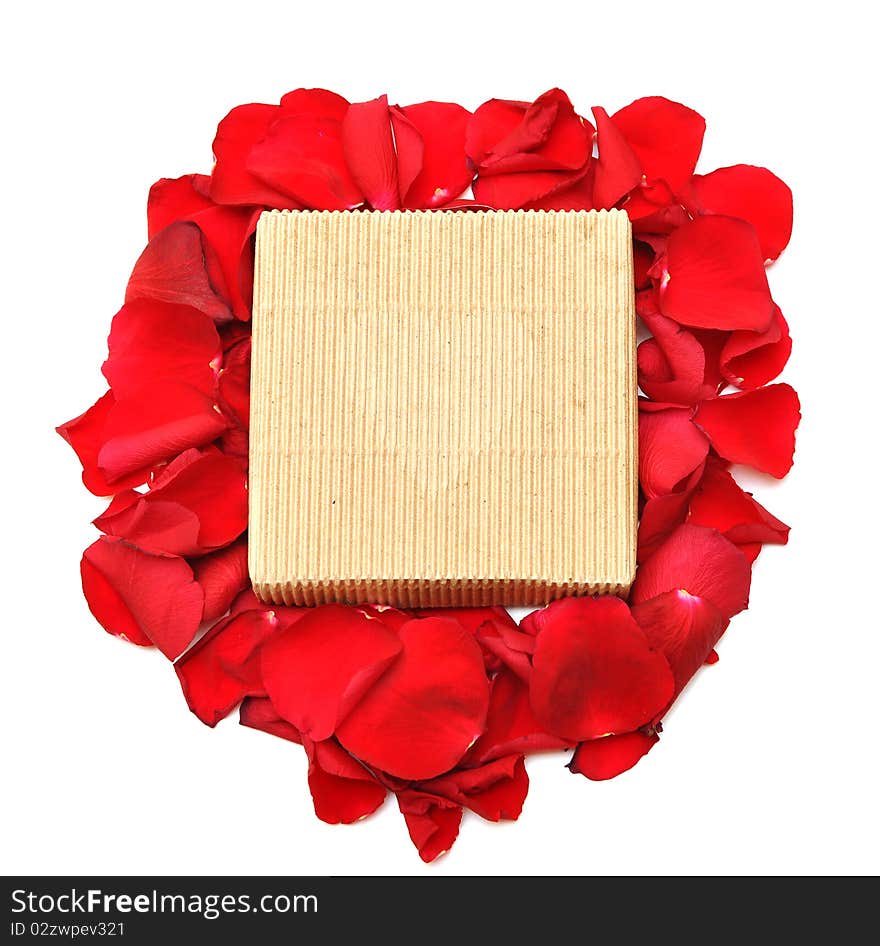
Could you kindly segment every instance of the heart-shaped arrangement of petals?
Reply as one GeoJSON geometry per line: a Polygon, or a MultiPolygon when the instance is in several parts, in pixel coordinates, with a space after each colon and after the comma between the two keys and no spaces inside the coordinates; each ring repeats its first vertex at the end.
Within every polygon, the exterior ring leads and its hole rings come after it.
{"type": "Polygon", "coordinates": [[[386,97],[353,104],[329,91],[299,89],[279,103],[235,107],[218,125],[213,172],[157,181],[149,191],[148,244],[133,268],[122,307],[113,319],[103,373],[110,387],[88,411],[57,428],[81,460],[86,488],[112,500],[93,522],[103,534],[84,553],[81,565],[84,593],[95,619],[111,634],[159,650],[172,661],[189,708],[210,727],[239,707],[240,723],[304,746],[315,812],[326,823],[354,822],[373,812],[393,793],[418,852],[426,862],[452,847],[465,808],[492,821],[518,818],[529,785],[523,757],[535,751],[573,749],[570,772],[605,780],[630,768],[658,742],[663,715],[701,665],[716,661],[715,646],[734,615],[747,606],[752,566],[764,543],[786,544],[789,529],[736,483],[729,465],[744,464],[779,478],[791,468],[800,405],[794,389],[776,379],[791,352],[788,324],[770,295],[765,266],[782,252],[791,236],[792,206],[789,188],[767,169],[741,164],[695,175],[706,122],[694,110],[660,97],[641,98],[612,115],[593,107],[593,123],[576,113],[566,94],[554,88],[530,103],[492,99],[472,113],[454,103],[389,106],[386,97]],[[250,591],[246,560],[250,318],[256,221],[265,208],[364,209],[588,209],[625,208],[633,225],[637,312],[648,334],[638,347],[640,515],[637,576],[628,603],[613,597],[564,598],[516,623],[501,607],[405,612],[382,606],[297,608],[264,605],[250,591]]]}

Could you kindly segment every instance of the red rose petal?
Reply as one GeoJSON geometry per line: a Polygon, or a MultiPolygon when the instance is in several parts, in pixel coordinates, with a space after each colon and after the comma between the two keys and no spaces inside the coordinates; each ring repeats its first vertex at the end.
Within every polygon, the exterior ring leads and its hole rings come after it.
{"type": "Polygon", "coordinates": [[[285,720],[281,719],[268,697],[246,697],[241,704],[239,712],[239,720],[240,724],[298,744],[302,744],[302,739],[295,727],[285,720]]]}
{"type": "Polygon", "coordinates": [[[216,438],[228,426],[212,399],[190,386],[166,378],[156,385],[150,385],[116,402],[108,412],[103,432],[104,442],[97,459],[99,469],[111,483],[128,474],[167,460],[190,447],[201,446],[216,438]]]}
{"type": "Polygon", "coordinates": [[[596,122],[598,153],[595,169],[595,176],[593,200],[596,208],[610,208],[615,206],[623,197],[640,184],[643,177],[641,162],[619,129],[608,116],[604,108],[597,106],[592,111],[596,122]]]}
{"type": "Polygon", "coordinates": [[[578,173],[574,178],[572,183],[564,182],[543,196],[523,205],[523,209],[531,210],[560,211],[590,210],[595,209],[593,197],[594,179],[594,167],[591,163],[585,174],[578,173]]]}
{"type": "Polygon", "coordinates": [[[107,419],[116,403],[112,392],[107,391],[95,404],[82,414],[56,428],[56,432],[70,444],[83,467],[82,479],[84,484],[89,491],[98,496],[107,496],[117,491],[142,484],[148,479],[150,472],[150,465],[133,471],[129,475],[115,479],[112,486],[98,466],[98,455],[106,440],[104,432],[107,419]]]}
{"type": "MultiPolygon", "coordinates": [[[[398,637],[378,619],[368,617],[359,610],[333,605],[312,609],[293,627],[276,636],[262,653],[263,678],[267,692],[281,716],[291,722],[301,733],[319,741],[330,737],[376,681],[398,657],[402,647],[398,637]]],[[[371,760],[354,752],[366,761],[371,760]]]]}
{"type": "Polygon", "coordinates": [[[410,837],[424,862],[429,863],[449,850],[457,838],[462,816],[462,807],[446,799],[411,790],[406,790],[397,793],[398,804],[405,821],[410,837]]]}
{"type": "Polygon", "coordinates": [[[572,172],[542,171],[477,177],[473,187],[474,196],[477,201],[494,209],[505,210],[513,210],[544,201],[556,192],[569,187],[581,179],[585,173],[584,169],[572,172]]]}
{"type": "Polygon", "coordinates": [[[632,613],[651,645],[666,657],[675,679],[675,695],[677,696],[691,678],[707,660],[729,624],[729,620],[706,598],[694,596],[680,590],[668,592],[633,606],[632,613]]]}
{"type": "Polygon", "coordinates": [[[400,181],[403,206],[412,209],[424,209],[442,207],[458,197],[471,185],[474,174],[465,151],[465,133],[472,114],[457,104],[429,101],[392,110],[392,121],[397,141],[400,181]],[[414,137],[413,132],[418,135],[422,148],[413,147],[414,137]],[[410,169],[416,166],[418,160],[418,170],[414,177],[410,169]]]}
{"type": "Polygon", "coordinates": [[[774,305],[774,320],[765,332],[753,332],[739,331],[731,333],[720,354],[720,368],[727,382],[743,389],[752,390],[761,387],[777,377],[786,365],[792,349],[792,344],[787,323],[778,306],[774,305]]]}
{"type": "Polygon", "coordinates": [[[660,308],[663,314],[682,324],[711,329],[765,331],[773,320],[773,306],[758,240],[752,226],[732,217],[699,217],[674,231],[669,237],[665,262],[660,268],[660,308]]]}
{"type": "Polygon", "coordinates": [[[658,742],[659,738],[655,732],[646,733],[639,730],[633,732],[610,736],[581,743],[577,748],[568,766],[571,772],[583,775],[592,780],[605,780],[613,778],[630,769],[658,742]]]}
{"type": "Polygon", "coordinates": [[[215,259],[209,260],[210,252],[198,227],[190,221],[179,221],[171,224],[153,236],[134,266],[126,289],[125,302],[130,303],[145,299],[182,306],[190,306],[219,323],[232,318],[231,306],[222,295],[222,289],[212,278],[211,270],[219,265],[215,259]]]}
{"type": "Polygon", "coordinates": [[[419,785],[420,789],[431,794],[442,796],[473,811],[481,817],[489,821],[516,820],[520,815],[528,790],[529,781],[525,768],[523,756],[509,755],[475,768],[457,769],[441,777],[419,785]]]}
{"type": "Polygon", "coordinates": [[[456,621],[463,627],[472,633],[476,633],[479,628],[487,622],[493,622],[507,627],[516,630],[517,624],[505,608],[498,606],[482,607],[425,608],[416,610],[415,614],[419,617],[440,617],[456,621]]]}
{"type": "Polygon", "coordinates": [[[248,104],[233,108],[219,124],[213,146],[216,161],[211,177],[210,196],[218,204],[253,204],[292,209],[298,206],[296,201],[251,173],[247,166],[249,157],[254,147],[265,138],[271,126],[282,113],[278,106],[262,104],[248,104]]]}
{"type": "Polygon", "coordinates": [[[334,92],[319,88],[300,88],[284,94],[280,103],[281,111],[286,115],[309,114],[321,117],[327,117],[342,122],[350,103],[343,97],[334,92]]]}
{"type": "Polygon", "coordinates": [[[218,377],[218,399],[225,415],[231,419],[237,426],[246,431],[249,427],[250,395],[251,338],[247,337],[229,349],[223,359],[223,364],[218,377]]]}
{"type": "Polygon", "coordinates": [[[247,170],[267,184],[313,209],[346,210],[359,206],[363,201],[363,195],[351,175],[346,164],[342,141],[342,126],[340,121],[332,117],[305,112],[280,118],[271,126],[264,139],[252,149],[247,162],[247,170]]]}
{"type": "Polygon", "coordinates": [[[751,494],[743,491],[722,464],[714,461],[708,464],[702,481],[690,500],[688,523],[716,529],[736,544],[766,543],[773,544],[787,544],[789,527],[771,514],[753,498],[751,494]]]}
{"type": "Polygon", "coordinates": [[[392,135],[387,96],[383,95],[369,102],[354,103],[349,107],[342,121],[342,144],[347,165],[354,182],[366,198],[367,202],[376,210],[397,210],[400,205],[396,156],[392,135]]]}
{"type": "Polygon", "coordinates": [[[500,663],[507,666],[522,679],[527,682],[531,675],[531,663],[530,656],[534,651],[534,638],[530,635],[491,620],[483,624],[476,633],[476,638],[485,651],[498,659],[500,663]]]}
{"type": "Polygon", "coordinates": [[[530,706],[528,688],[522,680],[509,670],[503,669],[492,679],[490,701],[485,730],[469,752],[467,758],[469,762],[485,762],[508,755],[565,748],[566,741],[545,731],[536,720],[530,706]]]}
{"type": "MultiPolygon", "coordinates": [[[[260,669],[260,648],[281,626],[276,611],[253,610],[230,616],[220,621],[176,662],[175,667],[185,697],[192,712],[206,725],[213,727],[247,696],[262,695],[264,691],[260,669]]],[[[289,621],[296,612],[285,608],[285,617],[289,621]]]]}
{"type": "Polygon", "coordinates": [[[702,464],[708,452],[709,442],[691,420],[692,410],[685,408],[671,408],[663,410],[639,413],[639,481],[647,499],[671,493],[676,486],[702,464]]]}
{"type": "Polygon", "coordinates": [[[238,594],[243,590],[250,587],[247,557],[247,540],[243,538],[231,545],[208,555],[203,556],[190,562],[196,580],[204,591],[204,606],[203,621],[212,622],[225,614],[238,594]]]}
{"type": "Polygon", "coordinates": [[[791,237],[793,217],[792,194],[787,185],[766,168],[744,165],[736,165],[719,169],[706,175],[695,175],[686,191],[686,203],[692,214],[713,214],[740,218],[752,224],[758,236],[763,259],[775,260],[786,247],[791,237]]]}
{"type": "Polygon", "coordinates": [[[107,632],[141,645],[155,644],[169,659],[175,659],[191,641],[200,625],[203,607],[203,593],[193,577],[191,568],[180,558],[148,554],[116,538],[102,536],[84,552],[81,567],[83,590],[91,612],[107,632]]]}
{"type": "Polygon", "coordinates": [[[538,722],[550,732],[575,742],[615,733],[629,732],[651,721],[669,702],[673,693],[673,679],[664,656],[653,651],[624,603],[616,597],[570,599],[554,602],[544,612],[544,622],[537,639],[530,690],[532,709],[538,722]]]}
{"type": "Polygon", "coordinates": [[[614,114],[611,119],[639,160],[645,177],[650,181],[661,179],[668,184],[673,193],[679,193],[691,177],[701,150],[706,125],[702,116],[686,106],[659,96],[638,99],[614,114]]]}
{"type": "Polygon", "coordinates": [[[383,804],[387,793],[386,788],[377,782],[368,770],[331,740],[315,743],[308,739],[305,743],[310,760],[308,781],[316,815],[321,820],[330,824],[349,824],[358,821],[372,813],[383,804]]]}
{"type": "Polygon", "coordinates": [[[634,606],[669,591],[683,591],[693,596],[706,598],[726,617],[730,617],[747,607],[751,575],[750,568],[743,555],[731,542],[714,529],[686,524],[679,527],[656,552],[644,561],[638,570],[630,595],[630,603],[634,606]]]}
{"type": "Polygon", "coordinates": [[[785,383],[772,385],[752,391],[720,396],[699,405],[694,421],[707,436],[718,453],[730,462],[746,464],[777,478],[783,478],[792,467],[795,444],[795,433],[801,416],[798,396],[791,386],[785,383]]]}
{"type": "Polygon", "coordinates": [[[207,194],[211,179],[207,175],[191,174],[174,179],[163,178],[154,183],[150,189],[147,203],[148,238],[152,239],[156,234],[170,224],[188,217],[213,205],[207,194]]]}
{"type": "Polygon", "coordinates": [[[210,395],[214,390],[220,354],[220,341],[214,322],[205,314],[192,308],[142,299],[128,303],[114,316],[108,341],[109,354],[101,369],[117,399],[131,394],[139,388],[164,376],[172,376],[177,380],[210,395]]]}
{"type": "Polygon", "coordinates": [[[206,258],[212,282],[228,301],[235,318],[249,320],[253,289],[254,235],[261,210],[245,207],[213,207],[194,216],[191,221],[200,228],[209,251],[206,258]]]}
{"type": "Polygon", "coordinates": [[[444,618],[426,618],[411,620],[397,632],[404,650],[336,729],[340,743],[362,761],[404,779],[425,779],[434,777],[452,768],[476,740],[484,728],[489,699],[489,690],[480,649],[473,636],[454,621],[444,618]]]}
{"type": "Polygon", "coordinates": [[[675,491],[646,501],[642,509],[638,529],[637,561],[640,565],[680,525],[684,523],[687,517],[690,499],[704,474],[705,464],[701,464],[675,491]]]}

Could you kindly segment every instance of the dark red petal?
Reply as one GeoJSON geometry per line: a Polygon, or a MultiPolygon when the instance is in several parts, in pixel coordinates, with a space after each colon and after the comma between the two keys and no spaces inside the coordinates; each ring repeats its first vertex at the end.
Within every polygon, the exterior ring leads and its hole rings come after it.
{"type": "Polygon", "coordinates": [[[485,651],[497,658],[503,664],[507,666],[527,683],[531,675],[531,663],[530,656],[534,651],[534,637],[528,634],[493,621],[483,623],[476,633],[476,638],[485,651]]]}
{"type": "MultiPolygon", "coordinates": [[[[476,740],[484,728],[489,699],[489,690],[480,649],[472,635],[454,621],[444,618],[425,618],[409,621],[397,632],[403,649],[399,657],[379,679],[337,728],[337,736],[342,745],[365,763],[404,779],[425,779],[434,777],[452,768],[476,740]]],[[[333,659],[338,663],[343,657],[337,652],[333,659]]]]}
{"type": "Polygon", "coordinates": [[[503,669],[492,679],[490,701],[485,730],[468,754],[468,763],[484,762],[513,754],[566,748],[566,741],[544,731],[535,719],[530,706],[527,685],[509,670],[503,669]]]}
{"type": "Polygon", "coordinates": [[[690,499],[701,479],[706,465],[702,463],[677,490],[668,494],[647,500],[644,505],[639,519],[637,557],[639,564],[645,560],[677,527],[686,521],[690,499]]]}
{"type": "Polygon", "coordinates": [[[205,314],[192,308],[142,299],[128,303],[117,313],[112,322],[108,342],[109,354],[101,369],[117,398],[125,397],[139,388],[164,376],[170,376],[209,395],[213,393],[220,356],[220,341],[214,322],[205,314]]]}
{"type": "Polygon", "coordinates": [[[253,610],[230,616],[220,621],[176,662],[175,668],[188,704],[192,712],[206,725],[214,726],[248,695],[262,695],[264,691],[260,670],[259,649],[280,627],[279,619],[274,611],[253,610]]]}
{"type": "Polygon", "coordinates": [[[592,109],[596,123],[598,155],[595,165],[595,175],[593,200],[596,208],[611,208],[642,181],[643,174],[641,162],[621,132],[607,114],[604,108],[597,106],[592,109]]]}
{"type": "Polygon", "coordinates": [[[376,681],[396,659],[401,650],[401,644],[394,632],[377,619],[351,608],[330,605],[311,610],[293,627],[276,636],[263,651],[262,663],[265,688],[279,713],[305,735],[320,741],[331,736],[376,681]]]}
{"type": "Polygon", "coordinates": [[[737,387],[748,390],[759,388],[776,378],[786,365],[792,348],[788,325],[778,306],[774,305],[774,320],[765,332],[753,332],[739,331],[731,333],[720,354],[720,368],[726,380],[737,387]]]}
{"type": "Polygon", "coordinates": [[[247,162],[247,168],[252,174],[271,186],[315,209],[344,210],[353,208],[363,203],[363,195],[351,175],[346,164],[342,142],[342,126],[340,120],[311,113],[299,113],[282,117],[273,124],[263,140],[253,148],[247,162]]]}
{"type": "Polygon", "coordinates": [[[250,587],[247,558],[247,540],[243,538],[227,547],[196,559],[190,562],[196,580],[204,591],[204,604],[203,621],[211,622],[226,614],[236,596],[244,589],[250,587]]]}
{"type": "Polygon", "coordinates": [[[117,491],[142,484],[147,480],[151,469],[148,465],[124,477],[118,478],[111,485],[103,473],[98,467],[98,455],[106,440],[104,432],[107,419],[115,404],[115,399],[111,391],[107,391],[95,404],[82,414],[56,428],[57,433],[65,439],[73,449],[83,467],[82,479],[84,484],[89,491],[98,496],[107,496],[117,491]]]}
{"type": "Polygon", "coordinates": [[[439,778],[420,784],[420,789],[431,794],[439,795],[470,809],[483,818],[490,821],[515,820],[519,817],[528,791],[529,783],[523,756],[509,755],[475,768],[457,769],[439,778]]]}
{"type": "Polygon", "coordinates": [[[639,481],[645,496],[649,499],[670,493],[684,479],[692,474],[705,460],[710,444],[691,420],[692,411],[687,408],[670,408],[661,411],[639,413],[639,481]]]}
{"type": "Polygon", "coordinates": [[[216,284],[216,277],[210,271],[218,265],[216,259],[209,260],[210,252],[198,227],[190,221],[179,221],[171,224],[153,237],[137,261],[127,285],[125,301],[131,303],[144,299],[191,307],[219,322],[232,318],[231,306],[222,295],[223,287],[216,284]]]}
{"type": "Polygon", "coordinates": [[[707,598],[726,618],[730,617],[747,607],[751,573],[749,565],[740,550],[716,530],[694,525],[686,524],[679,527],[639,568],[630,595],[630,604],[634,606],[669,591],[683,591],[693,596],[707,598]]]}
{"type": "Polygon", "coordinates": [[[633,730],[653,720],[669,702],[673,693],[673,679],[665,658],[652,650],[624,602],[614,597],[574,598],[554,602],[544,611],[545,619],[537,639],[530,690],[531,707],[538,722],[549,731],[574,742],[633,730]]]}
{"type": "Polygon", "coordinates": [[[406,790],[397,793],[398,804],[405,821],[410,837],[424,862],[429,863],[450,849],[457,837],[462,816],[462,808],[446,799],[411,790],[406,790]]]}
{"type": "Polygon", "coordinates": [[[163,178],[153,184],[149,192],[147,208],[148,230],[148,238],[152,239],[158,232],[170,224],[188,217],[213,205],[206,193],[211,180],[207,175],[190,174],[174,179],[163,178]]]}
{"type": "Polygon", "coordinates": [[[644,175],[649,181],[663,179],[674,193],[681,191],[692,175],[700,153],[705,129],[705,120],[695,111],[681,104],[659,96],[638,99],[614,114],[611,120],[624,137],[641,164],[644,175]]]}
{"type": "Polygon", "coordinates": [[[286,194],[265,183],[248,170],[247,164],[251,151],[267,134],[271,125],[277,120],[281,112],[278,106],[262,104],[248,104],[234,108],[219,124],[213,146],[216,161],[211,177],[210,196],[216,202],[222,204],[255,204],[278,208],[294,208],[298,205],[286,194]]]}
{"type": "Polygon", "coordinates": [[[116,402],[108,412],[103,433],[104,441],[97,458],[100,470],[111,483],[128,474],[170,459],[190,447],[201,446],[216,438],[227,426],[213,400],[190,386],[166,378],[156,385],[149,385],[116,402]]]}
{"type": "Polygon", "coordinates": [[[660,739],[653,730],[648,733],[639,731],[610,736],[581,743],[577,748],[568,766],[571,772],[583,775],[592,780],[605,780],[613,778],[633,767],[653,746],[660,739]]]}
{"type": "Polygon", "coordinates": [[[223,360],[223,364],[218,377],[218,399],[225,415],[234,421],[237,426],[246,431],[249,427],[250,391],[251,338],[247,337],[228,350],[223,360]]]}
{"type": "Polygon", "coordinates": [[[676,697],[691,678],[706,661],[729,624],[729,620],[706,598],[694,596],[680,590],[668,592],[633,606],[632,614],[652,646],[666,656],[675,680],[676,697]]]}
{"type": "Polygon", "coordinates": [[[682,324],[713,329],[765,331],[773,320],[773,306],[758,240],[752,225],[732,217],[699,217],[679,228],[669,236],[664,271],[660,276],[660,307],[663,314],[682,324]]]}
{"type": "Polygon", "coordinates": [[[209,251],[206,257],[212,281],[228,300],[233,313],[238,319],[249,320],[253,288],[254,236],[261,210],[245,207],[214,207],[195,215],[192,219],[201,231],[209,251]]]}
{"type": "Polygon", "coordinates": [[[767,543],[776,544],[787,544],[789,527],[773,516],[748,493],[743,491],[721,463],[714,461],[708,464],[702,482],[690,500],[688,523],[715,528],[735,544],[767,543]]]}
{"type": "Polygon", "coordinates": [[[653,248],[647,243],[640,240],[633,240],[633,247],[634,282],[637,293],[650,286],[650,278],[648,274],[655,261],[655,254],[653,248]]]}
{"type": "Polygon", "coordinates": [[[330,824],[351,824],[371,814],[384,802],[387,792],[361,764],[347,753],[332,739],[315,744],[309,740],[307,744],[310,760],[308,780],[316,815],[321,820],[330,824]]]}
{"type": "Polygon", "coordinates": [[[342,142],[346,163],[354,181],[372,207],[377,210],[397,210],[400,204],[396,155],[392,135],[387,96],[383,95],[369,102],[354,103],[349,107],[342,121],[342,142]]]}
{"type": "Polygon", "coordinates": [[[791,237],[793,217],[792,193],[786,184],[766,168],[744,165],[737,165],[719,169],[707,175],[695,175],[686,191],[686,204],[693,214],[712,214],[736,217],[747,221],[755,228],[760,244],[763,257],[770,260],[777,258],[787,245],[791,237]]]}
{"type": "Polygon", "coordinates": [[[203,593],[193,578],[192,570],[183,559],[149,554],[115,538],[102,536],[84,552],[81,567],[84,594],[92,614],[109,633],[141,645],[154,644],[170,659],[175,659],[191,641],[201,621],[203,606],[203,593]]]}
{"type": "Polygon", "coordinates": [[[791,386],[783,383],[752,391],[720,396],[699,405],[694,421],[706,434],[717,452],[731,462],[746,464],[777,478],[783,478],[792,467],[795,444],[795,433],[801,416],[798,396],[791,386]]]}
{"type": "Polygon", "coordinates": [[[294,726],[279,717],[269,697],[247,697],[242,701],[239,712],[239,720],[240,724],[301,745],[302,738],[294,726]]]}
{"type": "Polygon", "coordinates": [[[471,113],[457,104],[429,101],[392,110],[392,119],[397,143],[400,183],[403,206],[412,209],[424,209],[444,206],[461,195],[471,184],[474,174],[465,152],[465,135],[471,113]],[[418,170],[414,177],[411,171],[417,164],[418,170]],[[416,134],[422,146],[416,143],[416,134]]]}

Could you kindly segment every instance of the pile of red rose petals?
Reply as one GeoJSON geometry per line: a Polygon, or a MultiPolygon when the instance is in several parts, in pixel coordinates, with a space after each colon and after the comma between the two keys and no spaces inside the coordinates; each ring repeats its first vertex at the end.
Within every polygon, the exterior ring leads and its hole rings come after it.
{"type": "Polygon", "coordinates": [[[747,607],[752,566],[764,543],[786,544],[789,529],[736,483],[728,467],[740,463],[779,478],[791,468],[800,403],[792,387],[775,381],[791,351],[788,324],[770,294],[764,266],[782,252],[791,236],[792,204],[788,187],[767,169],[742,164],[695,175],[706,122],[694,110],[660,97],[642,98],[612,115],[596,106],[592,122],[577,114],[565,93],[553,88],[531,103],[491,99],[472,113],[453,103],[389,106],[386,96],[354,105],[328,91],[299,89],[274,104],[235,107],[218,126],[213,173],[156,182],[148,200],[149,242],[133,269],[122,308],[113,319],[103,372],[110,388],[90,409],[58,428],[81,460],[86,488],[111,502],[93,522],[103,534],[82,556],[82,582],[91,612],[110,634],[159,650],[174,662],[189,707],[209,727],[240,706],[240,722],[304,746],[316,814],[327,823],[351,823],[373,812],[393,792],[418,853],[428,862],[453,845],[465,807],[492,821],[518,818],[529,786],[523,756],[533,751],[575,748],[568,768],[592,779],[608,779],[632,767],[658,741],[663,715],[701,665],[717,660],[714,648],[734,615],[747,607]],[[407,612],[377,605],[307,609],[265,606],[249,590],[246,539],[250,317],[255,223],[264,208],[365,209],[595,209],[625,208],[633,224],[637,311],[650,336],[639,345],[641,509],[637,575],[629,603],[610,597],[560,600],[516,623],[500,608],[407,612]]]}

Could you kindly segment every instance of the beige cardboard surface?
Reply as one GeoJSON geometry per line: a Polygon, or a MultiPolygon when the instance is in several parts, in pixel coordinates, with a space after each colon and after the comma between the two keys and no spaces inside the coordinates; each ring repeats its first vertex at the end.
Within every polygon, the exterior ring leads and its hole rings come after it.
{"type": "Polygon", "coordinates": [[[274,603],[372,602],[403,606],[540,604],[565,594],[626,593],[634,575],[637,508],[637,419],[631,233],[624,212],[272,212],[264,213],[258,224],[254,302],[251,406],[249,568],[256,594],[274,603]]]}

